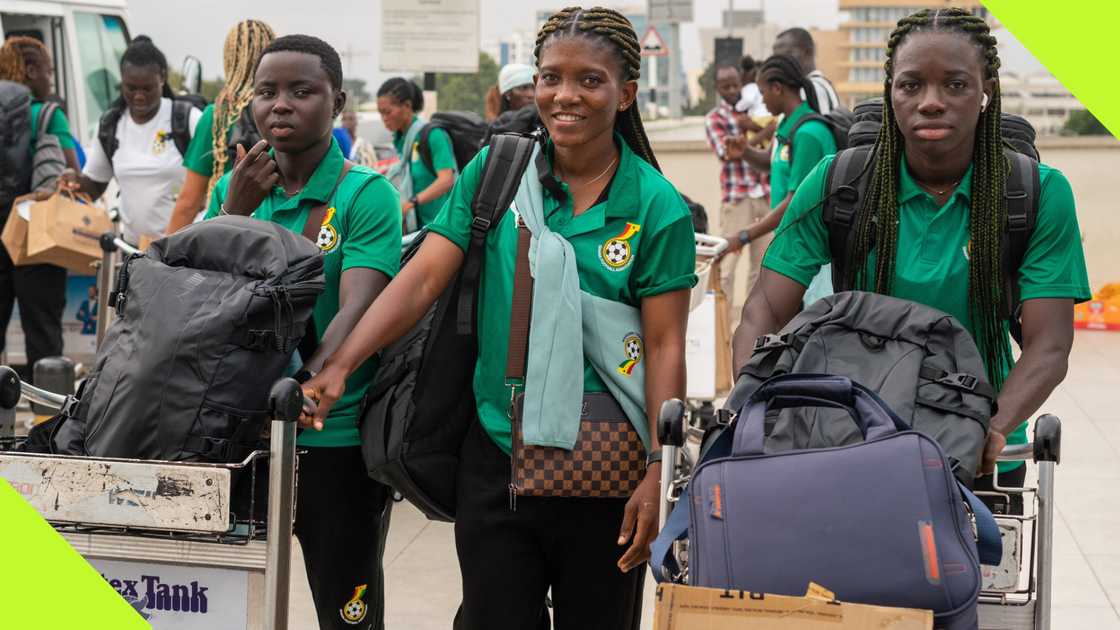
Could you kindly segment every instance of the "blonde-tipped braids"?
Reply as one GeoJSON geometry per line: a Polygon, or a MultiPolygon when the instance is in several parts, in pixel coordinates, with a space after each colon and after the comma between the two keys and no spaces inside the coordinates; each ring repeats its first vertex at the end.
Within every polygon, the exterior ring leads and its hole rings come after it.
{"type": "Polygon", "coordinates": [[[235,25],[227,35],[224,46],[224,65],[225,83],[213,105],[212,145],[213,159],[213,169],[208,188],[208,196],[224,172],[229,158],[226,147],[228,134],[252,99],[255,70],[260,58],[267,47],[275,38],[273,30],[266,24],[257,20],[245,20],[235,25]]]}

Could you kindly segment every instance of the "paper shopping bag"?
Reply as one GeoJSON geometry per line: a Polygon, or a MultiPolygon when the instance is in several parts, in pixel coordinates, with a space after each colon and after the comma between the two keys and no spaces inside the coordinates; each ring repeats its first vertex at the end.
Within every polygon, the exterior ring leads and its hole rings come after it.
{"type": "Polygon", "coordinates": [[[28,229],[27,254],[41,261],[61,266],[76,272],[88,274],[93,263],[102,257],[99,241],[101,235],[112,230],[112,224],[104,209],[94,205],[87,197],[81,199],[60,191],[44,201],[33,204],[28,229]]]}
{"type": "Polygon", "coordinates": [[[0,238],[14,265],[24,265],[37,264],[45,261],[28,256],[28,228],[31,208],[35,202],[34,195],[26,195],[13,200],[11,211],[6,221],[0,238]]]}

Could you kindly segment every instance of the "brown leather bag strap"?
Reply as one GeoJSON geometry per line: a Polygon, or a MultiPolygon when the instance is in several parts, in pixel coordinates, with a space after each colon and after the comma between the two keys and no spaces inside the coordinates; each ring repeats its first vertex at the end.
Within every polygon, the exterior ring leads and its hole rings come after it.
{"type": "Polygon", "coordinates": [[[317,242],[319,233],[321,228],[328,208],[331,204],[336,191],[354,164],[348,160],[345,160],[338,178],[334,186],[324,202],[313,207],[309,213],[302,231],[302,235],[313,242],[317,242]]]}
{"type": "Polygon", "coordinates": [[[506,375],[507,382],[525,379],[532,305],[533,279],[530,272],[529,259],[529,252],[531,233],[519,216],[517,223],[518,237],[509,336],[506,375]]]}

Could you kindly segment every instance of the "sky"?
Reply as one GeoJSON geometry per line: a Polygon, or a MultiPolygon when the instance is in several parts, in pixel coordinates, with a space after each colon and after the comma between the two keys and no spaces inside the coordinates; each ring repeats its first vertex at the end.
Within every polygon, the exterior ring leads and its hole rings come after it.
{"type": "MultiPolygon", "coordinates": [[[[248,18],[263,19],[280,34],[300,32],[318,36],[333,44],[343,57],[345,75],[364,79],[373,89],[391,75],[379,71],[378,46],[380,0],[189,0],[129,0],[131,33],[149,35],[164,52],[173,67],[178,67],[185,55],[192,54],[202,61],[206,79],[221,75],[223,41],[227,31],[237,21],[248,18]]],[[[719,25],[721,12],[732,4],[737,9],[765,9],[768,21],[784,26],[835,28],[839,20],[836,0],[694,0],[694,23],[682,26],[683,65],[686,71],[701,66],[698,27],[719,25]]],[[[577,2],[573,0],[480,0],[480,36],[483,40],[499,37],[513,30],[532,30],[537,10],[552,10],[577,2]]],[[[1002,51],[1005,68],[1025,70],[1038,68],[1037,62],[1015,41],[1002,51]]],[[[645,0],[587,0],[589,5],[596,4],[620,9],[642,7],[645,0]]],[[[996,32],[1000,40],[1014,40],[1008,34],[996,32]]]]}

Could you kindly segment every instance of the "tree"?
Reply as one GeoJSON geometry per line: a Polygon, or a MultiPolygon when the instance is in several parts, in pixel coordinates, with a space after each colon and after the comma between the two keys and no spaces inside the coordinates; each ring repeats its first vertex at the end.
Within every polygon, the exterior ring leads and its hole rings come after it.
{"type": "Polygon", "coordinates": [[[367,81],[360,79],[352,78],[343,80],[343,88],[348,96],[348,106],[356,108],[365,102],[371,101],[372,97],[366,90],[367,81]]]}
{"type": "Polygon", "coordinates": [[[1089,110],[1075,110],[1070,112],[1062,130],[1062,135],[1110,135],[1109,131],[1089,110]]]}
{"type": "Polygon", "coordinates": [[[704,71],[702,75],[698,79],[702,94],[700,100],[685,109],[685,115],[705,115],[716,106],[716,100],[718,97],[715,87],[716,64],[713,61],[704,71]]]}
{"type": "Polygon", "coordinates": [[[477,112],[480,116],[485,114],[485,94],[498,80],[499,67],[490,56],[484,53],[479,53],[479,71],[474,74],[458,74],[440,73],[436,75],[436,85],[438,96],[438,109],[442,111],[458,110],[477,112]]]}

